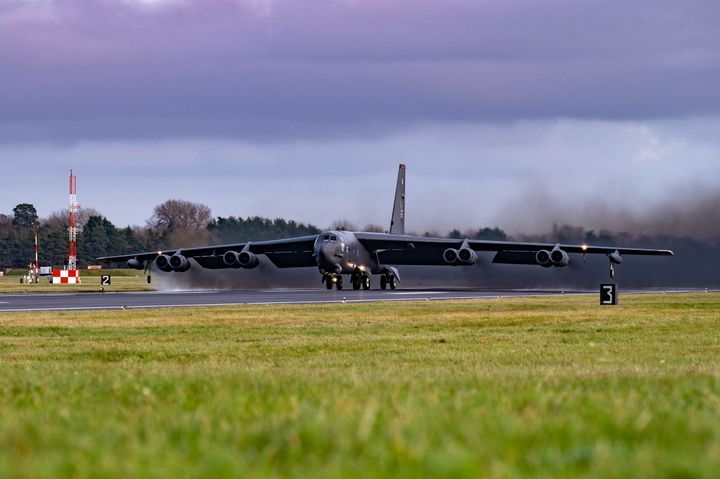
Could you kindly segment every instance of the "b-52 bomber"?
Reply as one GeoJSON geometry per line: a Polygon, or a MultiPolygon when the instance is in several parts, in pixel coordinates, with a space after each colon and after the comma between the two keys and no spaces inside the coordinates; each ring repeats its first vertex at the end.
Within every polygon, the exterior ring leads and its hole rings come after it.
{"type": "Polygon", "coordinates": [[[205,269],[251,269],[260,265],[260,257],[264,256],[277,268],[317,267],[321,275],[322,283],[328,290],[343,288],[343,278],[348,276],[353,289],[371,289],[373,275],[379,276],[380,289],[396,289],[400,280],[399,265],[419,265],[469,267],[478,261],[478,252],[495,252],[492,263],[512,265],[535,265],[546,268],[566,267],[571,261],[571,255],[605,255],[609,258],[611,278],[615,273],[615,266],[623,262],[624,256],[634,255],[657,256],[673,256],[673,251],[603,246],[479,240],[424,237],[405,234],[405,165],[400,164],[391,223],[388,233],[341,231],[329,231],[316,235],[273,240],[175,249],[99,258],[106,263],[126,263],[129,268],[149,271],[153,264],[159,271],[180,273],[189,271],[194,263],[205,269]]]}

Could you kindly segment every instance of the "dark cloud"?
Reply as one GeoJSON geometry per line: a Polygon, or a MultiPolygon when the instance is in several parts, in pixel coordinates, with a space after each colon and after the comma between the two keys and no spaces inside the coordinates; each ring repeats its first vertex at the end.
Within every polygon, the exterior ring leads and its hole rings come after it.
{"type": "Polygon", "coordinates": [[[601,2],[547,1],[534,2],[455,0],[439,2],[424,0],[350,2],[215,0],[199,2],[162,1],[12,0],[0,4],[0,141],[143,139],[194,137],[216,137],[266,140],[376,135],[423,122],[496,122],[563,117],[586,119],[640,119],[717,114],[720,109],[720,57],[720,31],[715,24],[720,8],[716,1],[618,1],[601,2]]]}

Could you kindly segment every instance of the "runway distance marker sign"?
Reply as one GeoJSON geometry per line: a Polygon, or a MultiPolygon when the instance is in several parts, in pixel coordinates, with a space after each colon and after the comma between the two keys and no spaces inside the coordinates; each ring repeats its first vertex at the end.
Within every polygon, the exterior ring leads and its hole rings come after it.
{"type": "Polygon", "coordinates": [[[611,305],[618,305],[618,293],[616,284],[600,284],[600,304],[604,306],[611,305]]]}

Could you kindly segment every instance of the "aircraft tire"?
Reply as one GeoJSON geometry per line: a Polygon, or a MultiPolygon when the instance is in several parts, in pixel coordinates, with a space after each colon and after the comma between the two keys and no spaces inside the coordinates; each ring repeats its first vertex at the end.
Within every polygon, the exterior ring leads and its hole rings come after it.
{"type": "Polygon", "coordinates": [[[362,288],[365,290],[369,290],[370,288],[371,282],[369,274],[362,277],[362,288]]]}
{"type": "Polygon", "coordinates": [[[331,278],[328,276],[326,279],[325,284],[326,282],[326,289],[328,290],[332,290],[333,284],[331,278]]]}
{"type": "Polygon", "coordinates": [[[387,277],[386,275],[382,275],[380,278],[380,288],[383,290],[385,290],[387,286],[387,277]]]}
{"type": "Polygon", "coordinates": [[[393,290],[395,290],[397,286],[397,278],[394,276],[390,276],[389,281],[390,288],[393,290]]]}
{"type": "Polygon", "coordinates": [[[354,290],[359,290],[361,286],[360,278],[356,276],[355,276],[351,279],[353,291],[354,290]]]}

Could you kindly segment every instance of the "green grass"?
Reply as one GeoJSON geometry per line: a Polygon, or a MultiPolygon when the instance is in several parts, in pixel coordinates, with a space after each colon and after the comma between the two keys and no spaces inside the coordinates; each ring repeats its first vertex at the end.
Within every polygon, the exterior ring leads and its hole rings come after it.
{"type": "Polygon", "coordinates": [[[0,315],[0,477],[431,477],[717,477],[720,461],[720,294],[622,296],[622,306],[601,308],[595,296],[467,301],[291,306],[250,306],[221,308],[0,315]]]}
{"type": "Polygon", "coordinates": [[[38,284],[28,284],[20,283],[22,275],[18,275],[18,270],[14,270],[10,275],[0,277],[0,294],[27,293],[90,292],[96,292],[101,288],[100,276],[104,274],[112,275],[111,285],[104,287],[106,291],[148,291],[153,290],[152,285],[147,284],[146,277],[141,271],[129,270],[84,270],[80,271],[81,284],[77,285],[63,284],[48,284],[49,277],[41,277],[38,284]]]}

